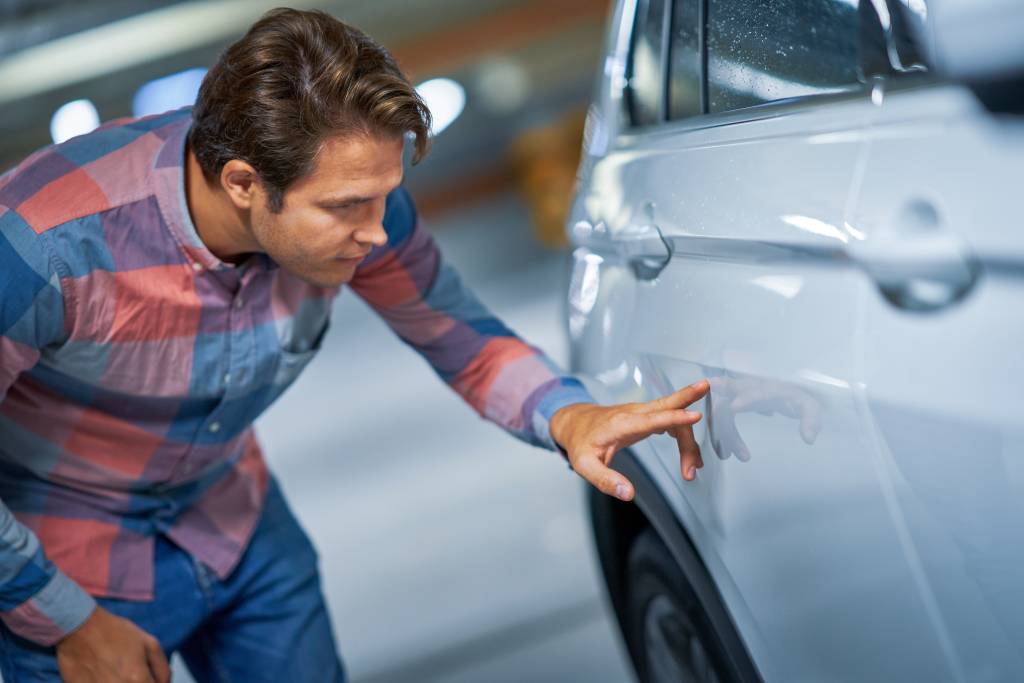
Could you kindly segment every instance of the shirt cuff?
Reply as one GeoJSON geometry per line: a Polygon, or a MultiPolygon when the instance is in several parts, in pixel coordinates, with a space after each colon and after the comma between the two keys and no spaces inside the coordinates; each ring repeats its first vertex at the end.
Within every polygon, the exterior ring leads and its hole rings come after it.
{"type": "Polygon", "coordinates": [[[45,647],[52,646],[77,629],[91,616],[97,605],[94,599],[72,580],[57,570],[39,591],[14,608],[0,613],[0,618],[11,631],[20,636],[45,647]]]}
{"type": "Polygon", "coordinates": [[[581,403],[596,403],[595,400],[579,381],[574,378],[566,376],[558,378],[552,388],[543,395],[533,411],[532,420],[533,431],[539,444],[551,450],[559,452],[567,459],[567,453],[555,441],[550,431],[550,420],[557,411],[566,406],[581,403]]]}

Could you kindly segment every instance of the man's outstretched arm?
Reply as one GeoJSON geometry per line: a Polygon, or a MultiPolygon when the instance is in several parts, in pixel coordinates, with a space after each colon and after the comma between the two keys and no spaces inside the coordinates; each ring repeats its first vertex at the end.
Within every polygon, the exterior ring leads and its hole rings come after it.
{"type": "MultiPolygon", "coordinates": [[[[622,447],[657,432],[673,431],[679,441],[684,473],[700,465],[699,451],[689,428],[701,415],[684,411],[680,402],[694,393],[677,394],[648,403],[606,407],[598,406],[579,381],[563,373],[543,352],[525,343],[482,305],[450,266],[445,264],[433,239],[417,220],[414,204],[403,188],[389,195],[384,224],[389,243],[375,250],[359,268],[350,285],[385,320],[398,336],[423,356],[438,374],[481,415],[522,440],[552,449],[563,449],[577,473],[605,492],[616,496],[616,484],[625,484],[622,497],[632,499],[632,486],[620,475],[606,468],[612,454],[606,452],[613,444],[622,447]]],[[[706,394],[706,389],[687,402],[686,406],[706,394]]]]}
{"type": "Polygon", "coordinates": [[[578,380],[565,375],[544,353],[523,341],[480,303],[451,266],[445,263],[432,237],[418,222],[412,200],[402,187],[389,195],[384,223],[389,243],[374,250],[356,271],[351,288],[373,308],[403,341],[419,353],[442,379],[480,415],[524,441],[554,450],[558,448],[549,430],[550,416],[566,405],[594,401],[578,380]]]}

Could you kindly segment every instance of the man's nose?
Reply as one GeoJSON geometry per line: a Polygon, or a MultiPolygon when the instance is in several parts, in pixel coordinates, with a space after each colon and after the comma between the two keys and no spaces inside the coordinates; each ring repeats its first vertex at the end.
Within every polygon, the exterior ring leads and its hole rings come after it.
{"type": "Polygon", "coordinates": [[[370,244],[374,246],[384,246],[387,242],[387,234],[382,223],[375,223],[372,227],[366,228],[357,232],[355,236],[357,241],[370,244]]]}

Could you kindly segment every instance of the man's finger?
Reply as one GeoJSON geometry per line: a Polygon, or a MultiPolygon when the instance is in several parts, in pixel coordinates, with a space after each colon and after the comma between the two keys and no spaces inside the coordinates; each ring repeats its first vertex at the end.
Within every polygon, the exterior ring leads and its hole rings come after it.
{"type": "Polygon", "coordinates": [[[649,411],[656,411],[685,408],[700,399],[708,393],[710,386],[708,380],[704,379],[682,388],[669,395],[647,402],[645,405],[649,411]]]}
{"type": "Polygon", "coordinates": [[[691,426],[686,426],[674,429],[680,456],[680,465],[682,474],[685,480],[690,481],[694,480],[696,476],[696,470],[703,467],[703,462],[699,446],[694,438],[691,426]]]}
{"type": "Polygon", "coordinates": [[[573,465],[576,472],[591,484],[604,493],[624,501],[632,500],[634,496],[634,487],[626,477],[603,464],[597,456],[580,456],[573,465]]]}
{"type": "Polygon", "coordinates": [[[652,434],[663,433],[674,428],[692,425],[700,420],[702,416],[700,412],[676,409],[638,414],[621,413],[610,421],[610,425],[615,432],[614,436],[620,447],[628,446],[641,440],[652,434]]]}
{"type": "Polygon", "coordinates": [[[145,649],[150,672],[155,683],[170,683],[171,679],[171,672],[164,652],[155,638],[148,638],[145,643],[145,649]]]}

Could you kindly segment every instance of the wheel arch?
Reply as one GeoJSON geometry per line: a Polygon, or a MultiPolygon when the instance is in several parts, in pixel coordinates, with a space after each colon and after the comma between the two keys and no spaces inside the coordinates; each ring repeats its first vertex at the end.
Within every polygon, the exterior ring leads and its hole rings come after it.
{"type": "Polygon", "coordinates": [[[720,593],[689,535],[656,485],[635,454],[628,449],[617,453],[613,467],[631,479],[637,492],[634,503],[623,503],[590,487],[589,504],[596,548],[607,586],[608,594],[622,634],[633,661],[638,661],[637,644],[630,641],[623,623],[627,565],[630,547],[637,536],[647,528],[652,528],[663,541],[691,585],[714,628],[735,679],[742,683],[764,683],[762,678],[740,635],[720,593]]]}

